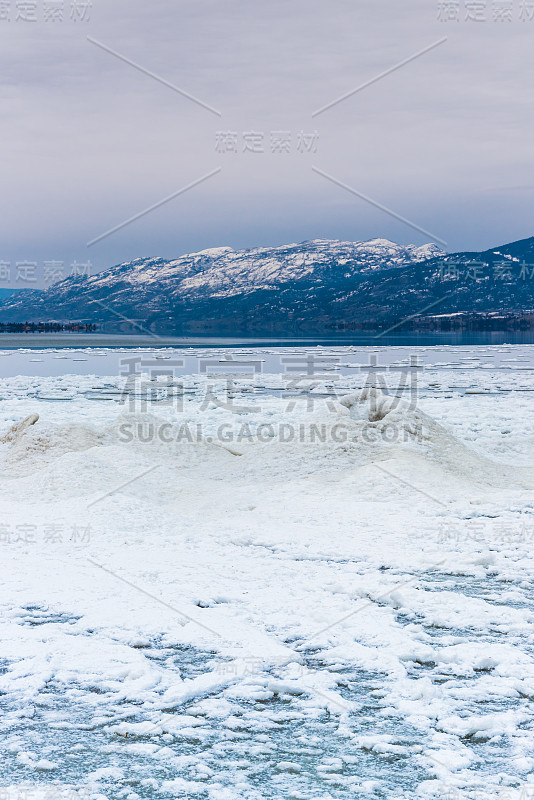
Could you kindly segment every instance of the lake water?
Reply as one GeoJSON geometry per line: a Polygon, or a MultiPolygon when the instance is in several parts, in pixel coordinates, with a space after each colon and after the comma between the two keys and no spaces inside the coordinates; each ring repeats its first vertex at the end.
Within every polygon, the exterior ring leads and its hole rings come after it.
{"type": "Polygon", "coordinates": [[[464,369],[532,370],[534,366],[534,342],[531,335],[482,334],[454,336],[424,336],[400,334],[386,337],[336,337],[321,339],[282,339],[164,338],[64,334],[46,335],[0,335],[0,378],[16,376],[56,377],[66,375],[123,376],[129,373],[128,359],[137,359],[136,369],[171,368],[176,376],[203,373],[248,371],[279,374],[299,371],[311,375],[325,371],[345,375],[372,365],[401,368],[415,359],[418,366],[439,369],[464,369]],[[292,358],[296,360],[293,365],[286,360],[292,358]],[[309,360],[307,367],[303,357],[309,360]]]}
{"type": "Polygon", "coordinates": [[[402,369],[410,365],[433,370],[494,370],[528,372],[534,370],[534,347],[530,345],[436,345],[407,344],[387,345],[383,343],[372,345],[318,345],[295,342],[292,347],[281,345],[240,345],[236,342],[216,345],[211,339],[209,345],[154,346],[50,347],[37,348],[0,349],[0,379],[18,376],[57,377],[65,375],[126,376],[134,372],[172,371],[175,376],[202,374],[271,374],[303,374],[312,377],[319,374],[348,375],[371,368],[402,369]]]}
{"type": "Polygon", "coordinates": [[[85,347],[107,348],[166,347],[268,347],[328,345],[347,346],[402,346],[473,345],[534,344],[534,331],[521,332],[490,331],[469,333],[402,333],[394,332],[386,335],[378,334],[339,334],[303,337],[290,336],[286,337],[269,336],[255,337],[152,336],[66,333],[60,334],[0,334],[0,350],[9,349],[29,348],[33,349],[85,347]]]}

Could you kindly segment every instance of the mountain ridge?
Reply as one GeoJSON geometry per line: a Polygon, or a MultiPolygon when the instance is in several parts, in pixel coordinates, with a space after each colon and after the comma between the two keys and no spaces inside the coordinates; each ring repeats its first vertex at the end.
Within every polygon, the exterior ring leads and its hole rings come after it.
{"type": "Polygon", "coordinates": [[[114,266],[92,276],[71,276],[45,290],[14,295],[0,302],[0,321],[89,321],[106,327],[127,319],[159,331],[225,331],[320,330],[339,327],[382,326],[397,317],[421,313],[425,306],[441,303],[438,313],[524,313],[534,309],[534,236],[484,251],[447,254],[433,243],[421,246],[396,244],[385,239],[354,242],[320,239],[279,246],[237,250],[223,246],[183,255],[176,259],[140,258],[114,266]],[[521,264],[532,265],[532,277],[521,276],[521,264]],[[496,278],[497,267],[503,272],[505,265],[509,274],[496,278]]]}

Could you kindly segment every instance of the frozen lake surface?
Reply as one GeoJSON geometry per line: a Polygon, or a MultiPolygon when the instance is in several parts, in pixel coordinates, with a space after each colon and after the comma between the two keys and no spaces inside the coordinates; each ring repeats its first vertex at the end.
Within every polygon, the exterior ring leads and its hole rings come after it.
{"type": "Polygon", "coordinates": [[[534,797],[534,464],[534,345],[308,347],[83,349],[0,350],[0,537],[1,559],[0,684],[1,787],[9,799],[205,797],[209,800],[321,800],[434,798],[524,800],[534,797]]]}

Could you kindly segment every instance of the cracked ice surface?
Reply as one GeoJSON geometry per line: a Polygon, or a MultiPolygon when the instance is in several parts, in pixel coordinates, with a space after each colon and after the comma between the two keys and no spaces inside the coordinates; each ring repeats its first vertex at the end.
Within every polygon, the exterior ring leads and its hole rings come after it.
{"type": "MultiPolygon", "coordinates": [[[[465,370],[437,364],[424,373],[416,405],[364,391],[359,374],[342,376],[342,402],[324,392],[310,404],[309,395],[288,399],[276,374],[244,377],[235,390],[240,412],[205,401],[209,377],[188,375],[181,409],[156,402],[141,410],[112,400],[118,381],[110,375],[3,379],[0,383],[1,561],[0,735],[3,742],[0,784],[7,798],[115,798],[204,797],[208,800],[425,798],[526,800],[534,795],[533,543],[534,539],[532,391],[534,374],[473,369],[474,350],[465,370]],[[283,423],[304,436],[247,438],[242,430],[283,423]],[[184,437],[183,422],[202,425],[202,437],[184,437]],[[454,387],[468,383],[488,395],[467,395],[454,387]],[[64,402],[43,399],[60,388],[68,391],[64,402]],[[12,425],[34,414],[40,418],[7,434],[12,425]],[[84,395],[96,384],[106,403],[84,395]],[[310,436],[309,425],[327,431],[323,440],[310,436]],[[148,434],[166,424],[166,440],[148,434]],[[222,424],[226,439],[216,439],[222,424]]],[[[506,355],[523,358],[525,348],[509,348],[506,355]]]]}

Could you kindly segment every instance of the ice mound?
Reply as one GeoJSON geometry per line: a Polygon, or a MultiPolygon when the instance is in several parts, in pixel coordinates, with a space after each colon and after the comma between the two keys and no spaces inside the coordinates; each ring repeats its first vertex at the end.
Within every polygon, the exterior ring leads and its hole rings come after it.
{"type": "Polygon", "coordinates": [[[404,453],[409,453],[427,464],[431,463],[459,478],[463,478],[475,483],[482,481],[494,485],[519,485],[532,486],[534,482],[534,472],[529,469],[514,468],[514,473],[510,473],[509,465],[492,461],[482,453],[460,441],[454,434],[416,406],[374,387],[368,387],[340,399],[341,413],[345,413],[354,425],[359,441],[373,445],[376,457],[385,452],[398,459],[404,453]]]}
{"type": "MultiPolygon", "coordinates": [[[[350,419],[362,426],[372,425],[383,431],[388,427],[394,428],[399,432],[404,432],[407,436],[420,439],[427,438],[431,427],[445,431],[435,421],[416,407],[393,395],[387,394],[381,390],[374,387],[367,387],[360,391],[343,397],[339,402],[342,407],[348,409],[350,419]]],[[[383,441],[388,441],[386,436],[383,441]]],[[[395,438],[391,435],[391,441],[395,438]]]]}
{"type": "Polygon", "coordinates": [[[58,423],[40,420],[35,413],[13,426],[0,439],[0,462],[7,476],[54,475],[58,487],[67,484],[70,492],[73,474],[82,475],[90,485],[92,472],[101,476],[109,468],[118,482],[129,479],[132,461],[169,470],[172,474],[201,469],[218,480],[232,481],[244,473],[258,477],[270,474],[304,474],[337,468],[352,470],[390,461],[389,471],[408,476],[413,482],[432,478],[438,486],[443,480],[450,484],[452,494],[460,487],[487,484],[493,486],[534,485],[533,470],[514,468],[492,460],[470,443],[465,443],[414,404],[374,387],[368,387],[336,400],[332,398],[316,400],[310,409],[291,411],[286,408],[276,415],[269,407],[244,414],[226,413],[200,414],[193,408],[189,413],[176,415],[171,408],[162,414],[124,412],[113,419],[58,423]]]}
{"type": "Polygon", "coordinates": [[[39,419],[39,414],[31,414],[22,421],[13,425],[6,434],[0,437],[0,442],[5,443],[16,441],[21,437],[28,428],[36,424],[39,419]]]}
{"type": "Polygon", "coordinates": [[[430,470],[442,476],[446,472],[456,482],[478,483],[487,481],[491,484],[508,485],[523,480],[532,486],[534,477],[528,470],[510,472],[508,465],[492,461],[470,444],[465,444],[449,430],[415,405],[373,386],[334,400],[315,401],[312,409],[305,413],[300,409],[293,413],[285,410],[277,416],[260,411],[245,415],[229,414],[160,417],[152,414],[125,413],[116,419],[109,432],[115,446],[181,469],[209,462],[214,470],[221,469],[220,477],[229,480],[244,471],[250,474],[285,473],[297,474],[340,466],[350,469],[392,459],[400,470],[413,467],[414,474],[427,475],[430,470]],[[228,456],[241,456],[229,463],[228,456]]]}
{"type": "Polygon", "coordinates": [[[370,422],[375,422],[383,420],[386,416],[398,406],[407,411],[409,408],[408,404],[403,401],[388,395],[379,389],[372,387],[366,387],[361,391],[354,394],[347,395],[340,400],[340,404],[349,409],[351,418],[360,420],[364,419],[370,422]]]}
{"type": "Polygon", "coordinates": [[[66,453],[85,451],[104,442],[106,435],[106,431],[98,431],[94,426],[78,424],[57,424],[49,423],[37,425],[39,414],[32,414],[22,421],[13,425],[4,435],[0,437],[0,442],[4,444],[2,464],[3,468],[14,469],[19,472],[29,471],[52,458],[56,458],[66,453]]]}

